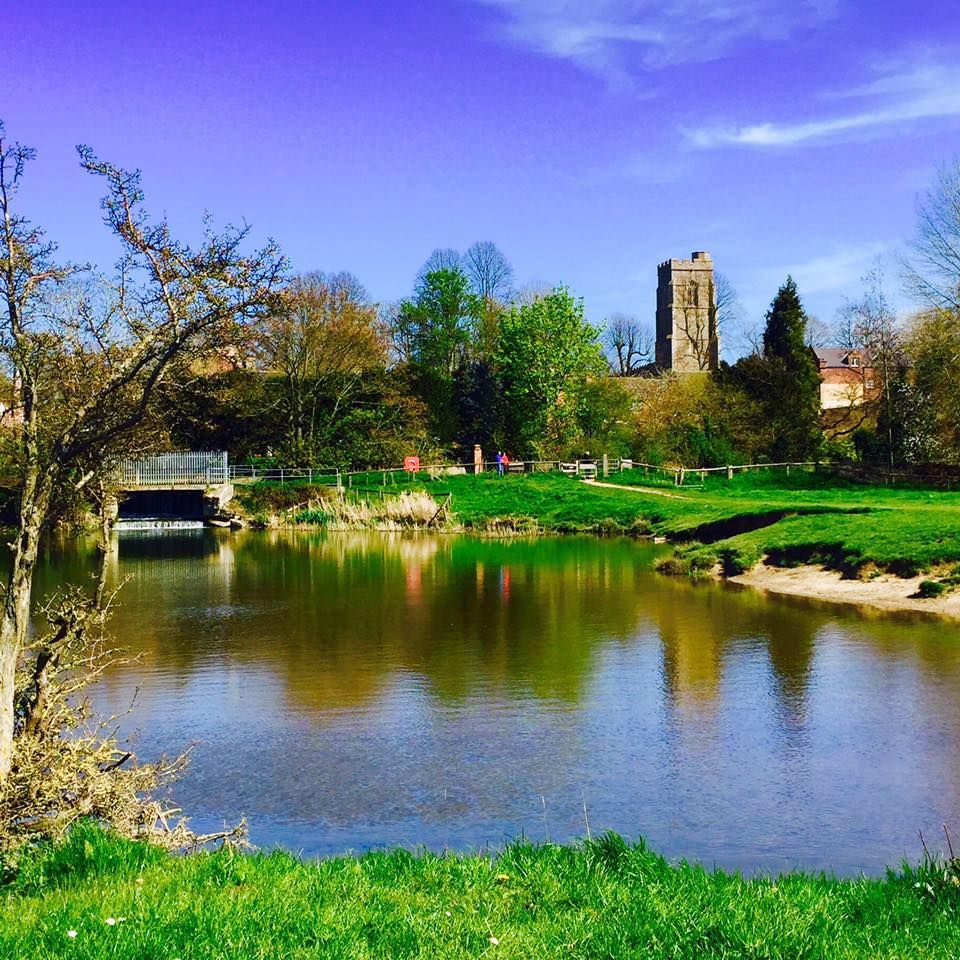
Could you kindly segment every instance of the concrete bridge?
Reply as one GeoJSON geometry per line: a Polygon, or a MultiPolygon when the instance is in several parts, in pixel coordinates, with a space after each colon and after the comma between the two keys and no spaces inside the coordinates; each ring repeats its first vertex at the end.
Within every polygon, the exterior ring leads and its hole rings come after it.
{"type": "Polygon", "coordinates": [[[120,519],[153,518],[201,519],[217,514],[233,496],[227,452],[188,451],[166,453],[139,458],[128,458],[118,464],[117,480],[120,493],[119,514],[120,519]]]}

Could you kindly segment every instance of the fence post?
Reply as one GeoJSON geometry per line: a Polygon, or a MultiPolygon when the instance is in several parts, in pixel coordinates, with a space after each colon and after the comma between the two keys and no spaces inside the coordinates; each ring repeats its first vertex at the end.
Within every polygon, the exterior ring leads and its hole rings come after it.
{"type": "Polygon", "coordinates": [[[733,476],[733,465],[727,465],[726,470],[727,480],[732,482],[733,476]]]}
{"type": "Polygon", "coordinates": [[[609,466],[608,455],[604,452],[602,461],[603,465],[603,475],[606,479],[609,475],[609,466]]]}
{"type": "Polygon", "coordinates": [[[280,480],[282,486],[284,482],[284,468],[280,467],[280,480]]]}

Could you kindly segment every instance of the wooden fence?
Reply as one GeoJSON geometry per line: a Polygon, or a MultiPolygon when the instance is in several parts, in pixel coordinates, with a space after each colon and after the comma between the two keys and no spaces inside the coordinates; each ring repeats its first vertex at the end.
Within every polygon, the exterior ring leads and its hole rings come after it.
{"type": "MultiPolygon", "coordinates": [[[[568,461],[550,460],[512,460],[502,471],[511,474],[525,474],[547,472],[558,472],[587,479],[605,478],[627,471],[642,471],[654,482],[659,481],[681,486],[699,478],[702,484],[709,474],[723,474],[731,481],[737,472],[774,469],[782,469],[788,474],[795,469],[815,469],[820,465],[814,462],[792,462],[732,465],[707,468],[693,468],[648,464],[624,458],[604,457],[568,461]]],[[[363,478],[366,486],[378,484],[385,487],[411,480],[415,475],[400,467],[350,471],[343,471],[336,468],[303,468],[259,467],[255,465],[230,465],[230,479],[240,482],[268,481],[281,483],[298,482],[351,488],[355,478],[363,478]]],[[[476,473],[476,464],[464,463],[422,465],[417,472],[433,478],[476,473]]],[[[485,461],[482,465],[483,472],[497,473],[501,467],[494,461],[485,461]]]]}

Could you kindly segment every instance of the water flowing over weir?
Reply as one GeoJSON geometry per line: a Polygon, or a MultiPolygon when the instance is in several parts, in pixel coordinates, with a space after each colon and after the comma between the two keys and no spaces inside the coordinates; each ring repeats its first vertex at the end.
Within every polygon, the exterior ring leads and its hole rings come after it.
{"type": "Polygon", "coordinates": [[[144,518],[119,518],[114,525],[114,529],[119,533],[137,533],[170,531],[203,530],[206,526],[202,520],[192,520],[161,518],[144,518]]]}

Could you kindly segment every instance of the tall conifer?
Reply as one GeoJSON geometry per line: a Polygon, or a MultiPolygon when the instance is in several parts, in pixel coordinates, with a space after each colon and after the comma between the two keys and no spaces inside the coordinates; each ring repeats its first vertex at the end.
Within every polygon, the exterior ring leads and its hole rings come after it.
{"type": "Polygon", "coordinates": [[[774,299],[766,315],[766,325],[763,337],[763,355],[768,367],[767,404],[775,438],[771,453],[776,460],[808,460],[816,455],[822,439],[819,422],[820,406],[820,372],[814,355],[806,342],[807,318],[802,306],[794,280],[789,276],[774,299]]]}

